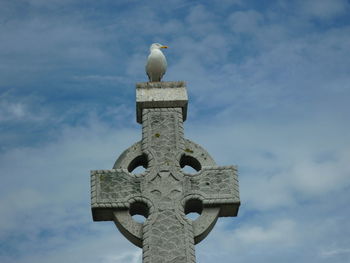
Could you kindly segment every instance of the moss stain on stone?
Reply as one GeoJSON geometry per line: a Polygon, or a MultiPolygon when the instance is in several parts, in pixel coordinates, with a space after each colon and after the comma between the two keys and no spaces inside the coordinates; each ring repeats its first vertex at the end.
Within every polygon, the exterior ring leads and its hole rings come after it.
{"type": "Polygon", "coordinates": [[[192,153],[193,153],[193,150],[192,150],[188,148],[187,149],[186,147],[185,152],[192,153]]]}

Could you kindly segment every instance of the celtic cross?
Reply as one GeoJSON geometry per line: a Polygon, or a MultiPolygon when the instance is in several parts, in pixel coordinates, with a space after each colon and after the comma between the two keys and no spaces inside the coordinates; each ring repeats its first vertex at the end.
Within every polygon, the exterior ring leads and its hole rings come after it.
{"type": "Polygon", "coordinates": [[[142,140],[136,143],[122,153],[115,163],[112,170],[96,170],[91,172],[91,207],[94,221],[114,221],[121,233],[133,243],[143,249],[143,263],[195,263],[194,245],[204,239],[212,229],[219,217],[226,216],[236,216],[240,204],[236,168],[232,166],[216,166],[215,162],[205,150],[197,144],[183,137],[183,122],[186,118],[187,110],[187,92],[184,82],[148,82],[137,84],[136,90],[137,108],[137,121],[142,124],[142,140]],[[147,218],[144,223],[135,222],[132,217],[134,214],[142,215],[147,218]],[[195,220],[188,219],[185,215],[191,212],[196,212],[201,215],[195,220]],[[183,171],[183,166],[189,166],[196,170],[195,174],[190,174],[183,171]],[[135,174],[131,171],[142,165],[146,170],[140,174],[135,174]]]}

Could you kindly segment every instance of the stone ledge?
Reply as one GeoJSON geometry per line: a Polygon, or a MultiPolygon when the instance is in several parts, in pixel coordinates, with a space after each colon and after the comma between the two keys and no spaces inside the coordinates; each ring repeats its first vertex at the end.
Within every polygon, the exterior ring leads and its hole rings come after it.
{"type": "Polygon", "coordinates": [[[136,108],[137,122],[142,124],[142,110],[146,108],[182,108],[183,121],[185,121],[187,116],[187,111],[188,99],[186,87],[186,83],[183,81],[176,81],[172,82],[152,82],[136,83],[136,108]]]}
{"type": "Polygon", "coordinates": [[[174,81],[166,82],[160,81],[162,82],[144,82],[136,83],[136,88],[177,88],[186,87],[186,83],[183,81],[174,81]]]}

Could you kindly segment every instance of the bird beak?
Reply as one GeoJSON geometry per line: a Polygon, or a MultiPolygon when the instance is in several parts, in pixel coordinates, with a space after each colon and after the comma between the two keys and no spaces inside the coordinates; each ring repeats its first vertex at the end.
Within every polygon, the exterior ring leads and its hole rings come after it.
{"type": "Polygon", "coordinates": [[[161,46],[161,48],[165,48],[165,49],[169,47],[167,46],[161,46]]]}

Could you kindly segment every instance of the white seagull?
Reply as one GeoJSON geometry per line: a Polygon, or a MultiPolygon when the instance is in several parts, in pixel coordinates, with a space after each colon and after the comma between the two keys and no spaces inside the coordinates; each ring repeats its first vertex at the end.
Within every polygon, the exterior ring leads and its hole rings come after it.
{"type": "Polygon", "coordinates": [[[166,71],[167,67],[167,62],[165,57],[161,50],[163,48],[169,48],[166,46],[162,45],[158,43],[153,43],[150,47],[150,54],[148,57],[146,67],[146,72],[150,81],[152,82],[156,82],[161,81],[162,78],[166,71]]]}

